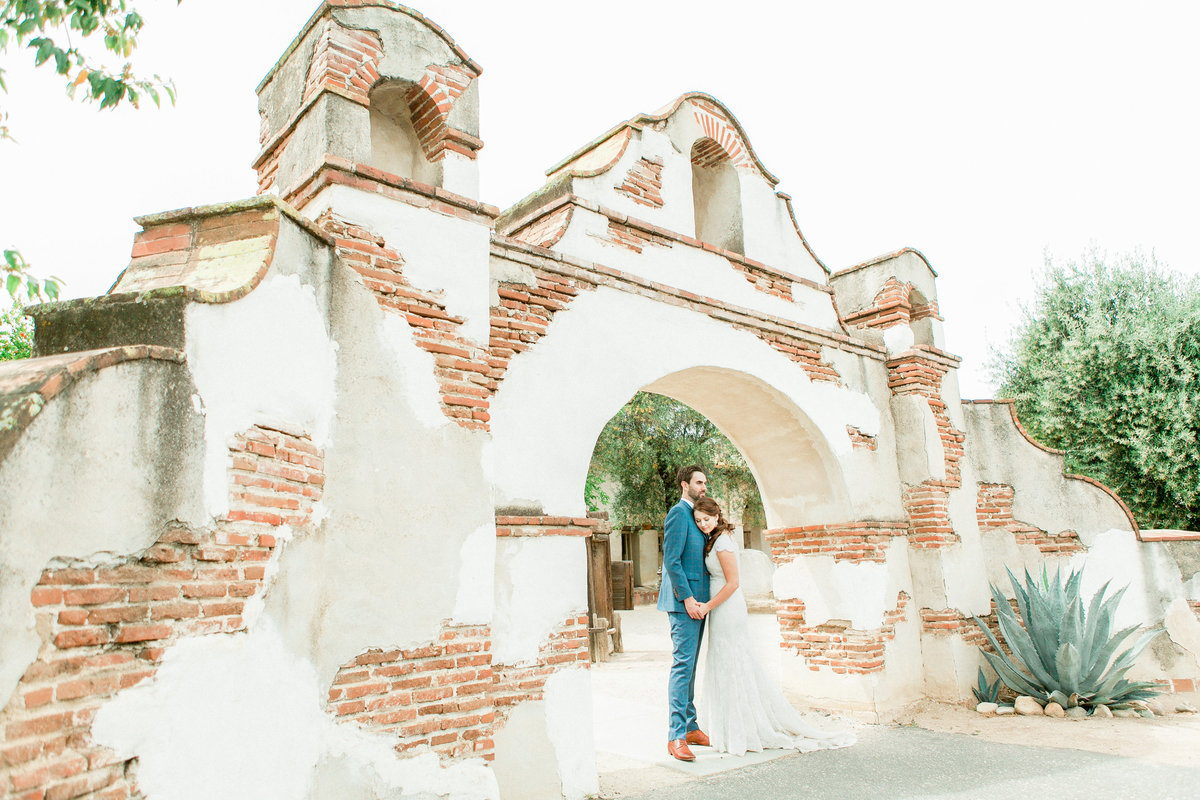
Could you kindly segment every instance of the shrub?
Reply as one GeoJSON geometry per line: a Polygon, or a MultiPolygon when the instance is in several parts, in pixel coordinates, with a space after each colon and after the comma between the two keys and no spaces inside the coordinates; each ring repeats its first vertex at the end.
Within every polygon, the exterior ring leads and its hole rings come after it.
{"type": "Polygon", "coordinates": [[[20,306],[14,304],[10,309],[0,311],[0,361],[27,358],[32,355],[33,335],[33,323],[20,306]]]}

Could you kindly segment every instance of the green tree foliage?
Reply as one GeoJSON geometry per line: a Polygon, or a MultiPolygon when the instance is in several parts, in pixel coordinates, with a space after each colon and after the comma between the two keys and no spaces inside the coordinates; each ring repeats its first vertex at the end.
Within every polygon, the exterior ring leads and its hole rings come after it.
{"type": "Polygon", "coordinates": [[[742,519],[751,524],[761,524],[762,508],[757,486],[747,465],[735,446],[706,418],[686,405],[660,395],[640,391],[608,422],[597,441],[589,473],[588,506],[596,511],[600,482],[611,479],[619,487],[611,501],[615,524],[622,526],[660,526],[667,510],[679,499],[680,491],[675,482],[676,471],[683,465],[698,464],[704,468],[708,481],[708,493],[724,502],[727,512],[731,504],[742,503],[747,506],[742,519]]]}
{"type": "MultiPolygon", "coordinates": [[[[176,92],[172,83],[156,75],[148,80],[135,74],[129,59],[137,46],[137,38],[144,24],[143,18],[128,0],[0,0],[0,54],[7,54],[11,45],[31,51],[35,66],[50,65],[64,81],[68,93],[72,98],[84,86],[82,99],[99,102],[101,109],[118,107],[123,101],[137,108],[143,96],[148,96],[157,107],[164,92],[173,104],[176,92]],[[103,48],[96,48],[100,54],[125,59],[123,66],[111,68],[93,53],[84,52],[94,33],[102,38],[103,48]]],[[[22,289],[30,300],[56,299],[62,280],[52,277],[40,281],[32,275],[29,265],[16,248],[4,249],[0,272],[7,290],[14,300],[22,289]]],[[[0,140],[12,140],[7,113],[0,109],[0,140]]],[[[4,68],[0,68],[0,91],[7,91],[4,68]]]]}
{"type": "MultiPolygon", "coordinates": [[[[83,41],[95,34],[102,34],[104,51],[127,60],[137,47],[137,37],[144,24],[143,18],[127,0],[4,0],[0,17],[0,52],[6,52],[11,43],[32,50],[35,66],[51,63],[56,73],[64,77],[69,95],[73,96],[80,86],[86,84],[84,99],[99,101],[101,109],[115,107],[123,101],[137,107],[142,95],[149,96],[156,105],[160,103],[160,90],[174,102],[174,85],[156,75],[151,80],[135,76],[130,61],[114,71],[83,51],[83,41]]],[[[6,90],[4,72],[0,68],[0,89],[6,90]]]]}
{"type": "Polygon", "coordinates": [[[1048,260],[1036,301],[1028,309],[1007,350],[996,356],[992,369],[1003,397],[1014,398],[1021,421],[1035,439],[1066,452],[1066,469],[1098,479],[1114,489],[1129,504],[1140,524],[1149,528],[1200,529],[1200,285],[1166,272],[1153,259],[1134,254],[1107,261],[1095,252],[1078,261],[1059,265],[1048,260]]]}
{"type": "Polygon", "coordinates": [[[19,305],[14,304],[7,310],[0,310],[0,361],[12,360],[31,357],[32,353],[33,337],[33,324],[31,319],[25,315],[19,305]]]}

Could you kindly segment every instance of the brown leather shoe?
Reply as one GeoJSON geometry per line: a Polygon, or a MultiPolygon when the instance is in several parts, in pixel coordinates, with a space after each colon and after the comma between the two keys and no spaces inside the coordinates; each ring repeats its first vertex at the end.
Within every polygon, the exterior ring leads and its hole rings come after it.
{"type": "Polygon", "coordinates": [[[687,744],[707,747],[711,746],[710,738],[702,731],[697,728],[688,732],[685,740],[687,744]]]}
{"type": "Polygon", "coordinates": [[[668,753],[675,758],[682,761],[689,762],[694,761],[695,757],[684,739],[676,739],[668,742],[668,753]]]}

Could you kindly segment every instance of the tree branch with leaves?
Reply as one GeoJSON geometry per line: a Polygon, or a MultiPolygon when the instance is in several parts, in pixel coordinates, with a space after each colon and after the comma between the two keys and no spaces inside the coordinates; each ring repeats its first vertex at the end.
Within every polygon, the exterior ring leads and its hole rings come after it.
{"type": "MultiPolygon", "coordinates": [[[[157,107],[163,94],[174,104],[175,89],[171,81],[156,75],[146,79],[135,73],[129,59],[135,51],[145,20],[127,0],[0,0],[0,54],[7,55],[11,46],[32,51],[34,66],[50,65],[64,80],[68,95],[75,99],[82,87],[82,100],[99,102],[100,109],[113,109],[124,103],[138,108],[143,97],[149,97],[157,107]],[[122,66],[108,67],[101,58],[85,52],[84,45],[95,35],[102,37],[100,56],[109,55],[126,60],[122,66]]],[[[56,300],[62,280],[52,277],[40,280],[34,277],[30,266],[15,245],[3,251],[2,271],[5,287],[15,303],[22,293],[30,300],[56,300]]],[[[7,114],[0,109],[0,140],[14,141],[7,114]]],[[[4,69],[0,66],[0,91],[7,92],[4,69]]]]}
{"type": "Polygon", "coordinates": [[[1025,309],[1024,318],[1008,347],[994,358],[993,371],[1003,397],[1013,398],[1023,424],[1039,442],[1064,450],[1067,470],[1093,477],[1113,488],[1128,504],[1142,526],[1200,531],[1200,282],[1172,274],[1151,258],[1136,254],[1112,258],[1090,252],[1078,261],[1058,264],[1048,261],[1035,303],[1025,309]]]}
{"type": "Polygon", "coordinates": [[[680,489],[675,483],[676,471],[683,465],[697,464],[703,467],[709,482],[709,494],[723,500],[728,514],[735,503],[745,507],[743,518],[749,517],[756,520],[762,516],[761,501],[757,485],[748,466],[737,449],[711,421],[685,404],[660,395],[639,391],[605,426],[594,449],[589,476],[587,501],[591,510],[598,510],[598,487],[606,478],[619,486],[610,502],[615,523],[621,526],[660,526],[667,510],[679,499],[680,489]]]}

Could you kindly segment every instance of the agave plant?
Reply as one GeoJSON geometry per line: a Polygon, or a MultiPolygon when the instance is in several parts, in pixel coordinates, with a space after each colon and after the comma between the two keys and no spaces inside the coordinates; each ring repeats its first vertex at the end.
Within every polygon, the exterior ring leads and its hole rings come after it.
{"type": "Polygon", "coordinates": [[[1025,587],[1008,571],[1020,615],[1020,621],[1007,600],[995,585],[989,585],[996,605],[1000,632],[1013,656],[1009,657],[981,618],[973,617],[995,652],[982,652],[1002,682],[1019,695],[1029,695],[1044,703],[1054,701],[1065,707],[1125,706],[1160,693],[1152,683],[1125,680],[1124,675],[1158,631],[1147,631],[1118,656],[1117,650],[1138,631],[1138,624],[1112,634],[1115,611],[1128,586],[1105,599],[1108,582],[1093,596],[1085,612],[1080,593],[1082,571],[1071,571],[1065,583],[1057,570],[1051,580],[1044,566],[1040,580],[1025,572],[1025,587]]]}
{"type": "Polygon", "coordinates": [[[978,671],[978,687],[971,689],[978,702],[982,703],[984,702],[997,703],[999,699],[999,692],[1002,681],[999,677],[993,682],[989,684],[981,666],[978,671]]]}

